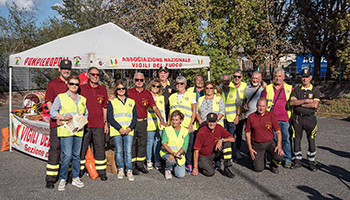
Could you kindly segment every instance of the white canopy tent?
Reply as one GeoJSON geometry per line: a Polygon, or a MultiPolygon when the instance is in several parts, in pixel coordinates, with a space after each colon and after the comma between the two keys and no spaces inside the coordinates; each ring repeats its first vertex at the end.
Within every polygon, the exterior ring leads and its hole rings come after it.
{"type": "MultiPolygon", "coordinates": [[[[143,41],[134,36],[112,23],[108,23],[103,25],[61,38],[17,54],[10,55],[9,62],[9,97],[9,110],[12,111],[12,67],[45,68],[57,68],[61,59],[71,59],[73,64],[72,68],[80,69],[85,68],[89,68],[93,66],[103,69],[157,69],[163,67],[170,69],[203,68],[209,68],[210,58],[207,56],[202,56],[179,53],[157,47],[143,41]]],[[[10,133],[12,133],[11,120],[11,112],[10,115],[10,133]]],[[[208,77],[210,77],[210,73],[208,70],[208,77]]]]}

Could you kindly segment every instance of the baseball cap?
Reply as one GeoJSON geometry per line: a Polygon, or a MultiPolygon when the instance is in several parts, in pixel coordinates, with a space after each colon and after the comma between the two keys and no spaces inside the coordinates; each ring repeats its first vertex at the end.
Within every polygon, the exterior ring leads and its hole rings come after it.
{"type": "Polygon", "coordinates": [[[63,59],[65,60],[61,60],[59,65],[61,69],[71,69],[72,67],[72,62],[69,60],[63,59]]]}
{"type": "Polygon", "coordinates": [[[218,117],[216,113],[209,113],[207,116],[207,121],[210,122],[216,122],[217,121],[217,117],[218,117]]]}
{"type": "Polygon", "coordinates": [[[311,76],[311,70],[308,68],[303,68],[301,71],[301,76],[304,77],[306,76],[307,77],[311,76]]]}
{"type": "Polygon", "coordinates": [[[168,70],[165,66],[163,69],[163,67],[159,69],[158,73],[162,72],[163,71],[167,73],[168,73],[168,70]]]}

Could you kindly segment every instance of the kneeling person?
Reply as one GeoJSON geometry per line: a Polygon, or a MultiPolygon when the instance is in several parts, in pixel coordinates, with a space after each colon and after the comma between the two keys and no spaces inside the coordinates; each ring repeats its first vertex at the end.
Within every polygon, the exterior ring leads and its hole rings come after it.
{"type": "Polygon", "coordinates": [[[260,98],[257,102],[257,112],[250,114],[247,120],[245,131],[246,131],[246,140],[250,155],[253,161],[254,169],[255,171],[260,172],[264,170],[265,166],[265,161],[264,157],[266,152],[270,154],[273,158],[270,164],[270,168],[273,173],[278,173],[278,167],[283,159],[284,152],[283,152],[281,144],[282,140],[281,130],[276,117],[273,113],[266,111],[267,107],[267,100],[264,98],[260,98]],[[273,130],[275,131],[277,138],[277,147],[275,141],[273,140],[274,136],[273,130]]]}
{"type": "Polygon", "coordinates": [[[207,125],[203,127],[198,131],[196,140],[194,146],[194,167],[192,175],[198,176],[198,168],[202,169],[205,176],[212,176],[216,173],[213,165],[215,161],[220,161],[223,154],[224,160],[224,172],[227,177],[232,178],[235,176],[228,167],[232,166],[231,160],[232,156],[232,152],[231,143],[236,141],[235,140],[232,135],[221,126],[222,125],[217,124],[217,120],[218,116],[214,113],[209,113],[207,116],[207,125]]]}
{"type": "Polygon", "coordinates": [[[174,168],[175,172],[175,176],[182,179],[185,175],[185,165],[186,159],[184,155],[187,152],[189,140],[189,132],[187,128],[180,126],[184,118],[184,114],[179,111],[180,110],[176,110],[171,113],[171,120],[172,126],[166,127],[163,132],[162,137],[161,144],[162,142],[162,147],[160,151],[160,156],[164,159],[166,164],[165,169],[165,178],[168,180],[173,178],[171,172],[174,168]]]}

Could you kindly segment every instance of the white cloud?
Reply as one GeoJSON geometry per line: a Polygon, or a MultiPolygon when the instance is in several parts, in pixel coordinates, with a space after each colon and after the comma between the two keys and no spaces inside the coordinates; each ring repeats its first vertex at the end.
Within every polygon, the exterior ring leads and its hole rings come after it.
{"type": "Polygon", "coordinates": [[[63,7],[63,4],[61,3],[56,3],[53,5],[51,6],[63,7]]]}
{"type": "Polygon", "coordinates": [[[0,7],[2,6],[6,6],[6,4],[10,6],[14,5],[12,4],[14,3],[21,9],[25,10],[29,12],[37,12],[37,6],[44,0],[0,0],[0,7]]]}

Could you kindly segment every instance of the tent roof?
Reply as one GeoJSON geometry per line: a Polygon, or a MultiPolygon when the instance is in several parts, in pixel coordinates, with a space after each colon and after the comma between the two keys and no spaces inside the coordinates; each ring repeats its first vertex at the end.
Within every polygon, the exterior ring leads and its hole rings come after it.
{"type": "Polygon", "coordinates": [[[134,36],[112,23],[109,23],[93,28],[74,34],[52,41],[26,51],[16,54],[10,55],[10,66],[17,67],[55,68],[58,66],[60,60],[65,58],[73,61],[73,68],[88,68],[92,66],[96,66],[100,68],[113,69],[149,69],[162,67],[175,68],[198,68],[209,67],[210,58],[206,56],[201,56],[179,53],[167,50],[154,46],[143,41],[134,36]]]}

